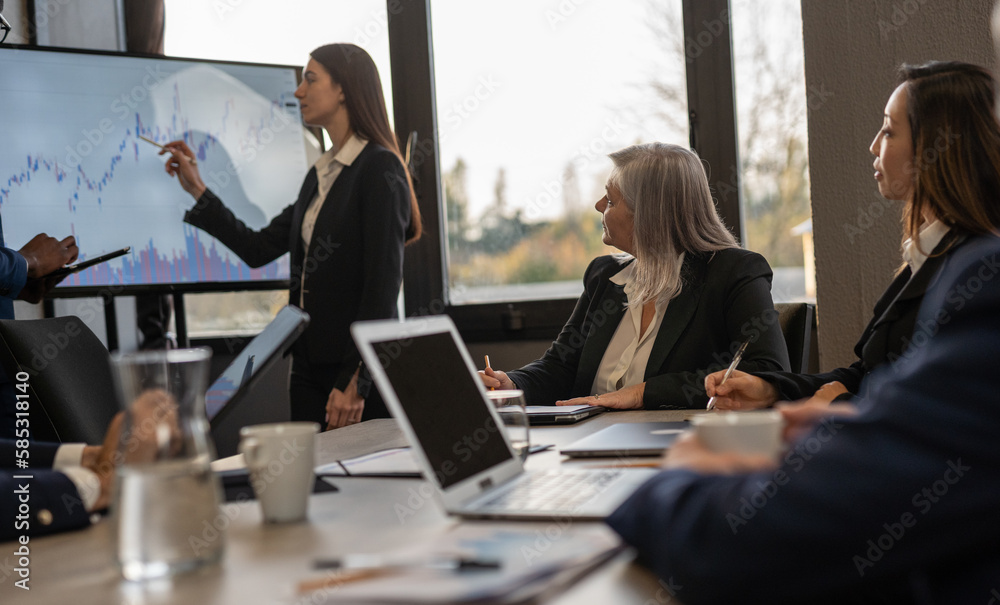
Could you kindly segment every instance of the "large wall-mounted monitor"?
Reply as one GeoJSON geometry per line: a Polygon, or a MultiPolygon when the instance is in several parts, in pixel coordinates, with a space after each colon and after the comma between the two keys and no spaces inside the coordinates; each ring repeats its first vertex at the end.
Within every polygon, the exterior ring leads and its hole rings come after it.
{"type": "Polygon", "coordinates": [[[253,269],[211,236],[182,222],[182,216],[195,202],[164,170],[165,158],[144,137],[160,143],[183,138],[196,153],[202,178],[240,219],[253,228],[261,228],[293,200],[319,146],[314,136],[301,123],[300,108],[294,96],[300,70],[295,67],[24,47],[0,47],[0,207],[7,246],[16,249],[41,231],[54,236],[76,235],[82,259],[130,246],[130,254],[68,277],[52,294],[82,295],[113,286],[116,293],[151,291],[198,291],[284,287],[289,276],[288,254],[264,267],[253,269]]]}

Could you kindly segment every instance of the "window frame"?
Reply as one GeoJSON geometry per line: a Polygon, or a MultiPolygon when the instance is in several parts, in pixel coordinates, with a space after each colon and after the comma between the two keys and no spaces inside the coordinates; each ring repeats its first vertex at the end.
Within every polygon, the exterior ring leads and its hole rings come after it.
{"type": "MultiPolygon", "coordinates": [[[[396,135],[405,142],[412,131],[418,134],[411,159],[414,186],[424,223],[424,237],[406,248],[404,272],[404,306],[406,315],[449,314],[467,342],[518,340],[544,340],[554,338],[575,306],[576,298],[455,305],[450,304],[446,290],[447,260],[445,226],[439,154],[430,0],[387,0],[388,28],[396,135]]],[[[682,0],[684,39],[695,44],[685,53],[690,134],[690,143],[710,168],[708,177],[721,217],[739,239],[743,241],[742,193],[736,116],[730,0],[682,0]],[[706,45],[697,42],[706,32],[712,37],[706,45]]]]}

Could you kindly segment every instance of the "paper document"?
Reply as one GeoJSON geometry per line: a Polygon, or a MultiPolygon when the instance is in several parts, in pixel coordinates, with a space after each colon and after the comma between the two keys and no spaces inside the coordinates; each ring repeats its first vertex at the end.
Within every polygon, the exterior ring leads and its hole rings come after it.
{"type": "Polygon", "coordinates": [[[563,522],[554,521],[549,525],[509,525],[488,527],[481,524],[461,524],[433,539],[395,551],[377,554],[391,560],[440,557],[458,554],[500,562],[498,569],[462,571],[434,569],[424,566],[414,566],[359,580],[338,582],[336,570],[304,577],[300,580],[315,586],[316,581],[326,581],[328,585],[319,589],[327,603],[482,603],[524,603],[559,591],[620,552],[621,543],[614,532],[602,524],[575,524],[567,520],[563,522]]]}
{"type": "MultiPolygon", "coordinates": [[[[398,447],[318,466],[314,470],[317,475],[338,476],[392,477],[420,478],[422,474],[410,448],[406,447],[398,447]]],[[[552,448],[552,444],[535,444],[530,447],[531,454],[547,450],[552,448]]]]}
{"type": "Polygon", "coordinates": [[[418,478],[422,476],[418,465],[414,459],[410,447],[400,447],[380,451],[370,454],[315,467],[316,475],[363,476],[390,476],[418,478]]]}

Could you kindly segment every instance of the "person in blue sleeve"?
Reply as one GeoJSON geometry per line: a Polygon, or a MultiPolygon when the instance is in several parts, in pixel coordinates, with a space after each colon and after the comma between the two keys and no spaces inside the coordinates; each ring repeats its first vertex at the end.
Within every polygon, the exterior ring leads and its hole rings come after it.
{"type": "Polygon", "coordinates": [[[0,439],[0,542],[18,539],[22,536],[39,536],[89,526],[92,512],[104,510],[110,502],[112,482],[115,470],[114,457],[120,437],[124,415],[120,413],[111,421],[102,446],[90,446],[83,444],[59,444],[6,439],[0,439]],[[26,469],[16,466],[19,459],[27,462],[26,469]]]}
{"type": "MultiPolygon", "coordinates": [[[[14,300],[19,299],[34,303],[39,301],[63,278],[46,278],[51,272],[77,259],[78,250],[73,236],[58,240],[45,234],[38,234],[19,250],[8,249],[4,244],[2,218],[0,220],[0,319],[14,319],[14,300]]],[[[16,397],[13,384],[0,366],[0,437],[14,437],[14,430],[16,397]]]]}

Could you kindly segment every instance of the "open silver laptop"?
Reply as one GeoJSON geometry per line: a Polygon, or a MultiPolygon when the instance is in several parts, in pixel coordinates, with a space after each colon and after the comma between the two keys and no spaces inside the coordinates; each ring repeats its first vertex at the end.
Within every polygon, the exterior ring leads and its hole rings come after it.
{"type": "Polygon", "coordinates": [[[653,469],[619,468],[526,472],[504,433],[497,412],[489,402],[472,361],[452,321],[447,316],[418,318],[404,322],[394,321],[356,322],[351,330],[363,358],[390,410],[413,446],[414,456],[447,512],[465,517],[527,519],[575,518],[582,519],[604,519],[643,482],[657,472],[653,469]]]}

